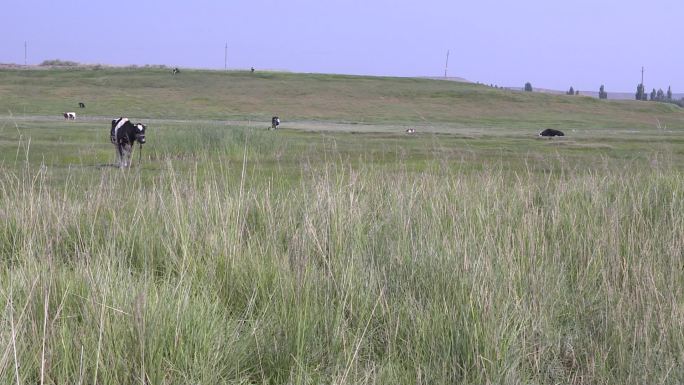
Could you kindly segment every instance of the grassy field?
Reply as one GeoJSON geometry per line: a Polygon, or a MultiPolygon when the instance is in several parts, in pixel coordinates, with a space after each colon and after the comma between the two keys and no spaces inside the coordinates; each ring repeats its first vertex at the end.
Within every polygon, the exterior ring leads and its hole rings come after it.
{"type": "Polygon", "coordinates": [[[272,73],[185,71],[178,75],[151,69],[0,71],[0,153],[0,384],[322,384],[681,384],[684,379],[684,111],[670,105],[508,92],[476,85],[428,80],[272,73]],[[130,170],[117,169],[108,136],[109,119],[122,115],[148,123],[148,142],[130,170]],[[537,130],[558,127],[569,135],[559,140],[536,139],[537,130]],[[283,130],[265,130],[273,113],[283,117],[283,130]],[[61,111],[78,111],[78,121],[63,121],[61,111]],[[408,126],[419,128],[416,136],[403,134],[408,126]],[[82,100],[87,109],[73,108],[82,100]]]}
{"type": "Polygon", "coordinates": [[[308,75],[266,72],[230,72],[186,70],[174,77],[169,70],[104,69],[100,70],[64,69],[36,71],[0,70],[0,112],[21,115],[61,116],[61,112],[77,110],[78,102],[84,102],[88,109],[76,112],[103,117],[122,116],[170,119],[252,120],[269,121],[272,115],[279,115],[285,123],[298,120],[379,124],[438,126],[469,128],[501,127],[506,129],[575,128],[651,129],[656,127],[656,119],[669,128],[684,128],[684,114],[677,106],[661,103],[634,103],[630,101],[605,101],[587,97],[569,98],[564,95],[548,95],[500,90],[474,84],[407,78],[360,77],[315,74],[308,75]]]}

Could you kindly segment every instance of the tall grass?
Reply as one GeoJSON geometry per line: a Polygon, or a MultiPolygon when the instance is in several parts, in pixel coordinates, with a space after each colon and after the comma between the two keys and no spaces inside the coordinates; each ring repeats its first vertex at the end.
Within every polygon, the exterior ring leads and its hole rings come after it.
{"type": "Polygon", "coordinates": [[[294,181],[260,169],[248,155],[260,145],[277,147],[278,143],[257,143],[211,159],[199,151],[182,171],[158,153],[159,173],[150,179],[137,171],[104,170],[94,177],[71,175],[62,186],[50,183],[51,169],[26,166],[0,173],[0,383],[92,384],[285,383],[473,384],[562,383],[631,384],[684,382],[684,175],[666,166],[635,168],[598,168],[584,172],[559,166],[551,172],[513,171],[497,166],[467,172],[434,159],[422,172],[403,165],[353,164],[331,151],[325,162],[301,161],[301,175],[294,181]],[[247,150],[246,165],[227,159],[247,150]]]}

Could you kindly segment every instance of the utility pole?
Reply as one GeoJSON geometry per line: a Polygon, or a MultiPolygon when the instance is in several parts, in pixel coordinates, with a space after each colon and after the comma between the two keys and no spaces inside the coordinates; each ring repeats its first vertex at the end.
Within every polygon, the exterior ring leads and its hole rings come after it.
{"type": "Polygon", "coordinates": [[[227,50],[228,46],[226,41],[224,53],[224,71],[227,71],[227,50]]]}
{"type": "Polygon", "coordinates": [[[644,82],[644,68],[642,65],[641,74],[641,90],[640,100],[644,100],[646,94],[644,93],[646,92],[644,82]]]}
{"type": "Polygon", "coordinates": [[[448,65],[449,57],[449,51],[448,49],[446,57],[446,61],[445,68],[444,77],[447,78],[448,65]]]}
{"type": "Polygon", "coordinates": [[[24,51],[24,65],[26,68],[27,64],[27,41],[25,41],[24,48],[25,48],[24,51]]]}

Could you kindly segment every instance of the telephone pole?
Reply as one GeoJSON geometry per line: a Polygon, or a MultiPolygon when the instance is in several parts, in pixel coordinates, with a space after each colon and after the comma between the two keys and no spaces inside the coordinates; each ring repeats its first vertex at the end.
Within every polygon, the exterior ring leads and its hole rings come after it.
{"type": "Polygon", "coordinates": [[[228,46],[226,41],[224,53],[224,71],[227,71],[227,50],[228,46]]]}
{"type": "Polygon", "coordinates": [[[27,41],[25,41],[24,48],[25,48],[24,51],[24,65],[26,68],[27,64],[27,41]]]}
{"type": "Polygon", "coordinates": [[[449,51],[448,49],[446,57],[446,61],[445,68],[444,77],[447,78],[448,65],[449,57],[449,51]]]}
{"type": "Polygon", "coordinates": [[[646,93],[644,82],[644,68],[642,65],[641,74],[641,94],[639,100],[644,100],[646,93]]]}

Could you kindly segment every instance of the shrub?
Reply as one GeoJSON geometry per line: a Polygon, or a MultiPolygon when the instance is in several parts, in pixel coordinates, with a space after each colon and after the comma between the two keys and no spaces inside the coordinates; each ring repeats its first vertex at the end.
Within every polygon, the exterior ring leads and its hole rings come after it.
{"type": "Polygon", "coordinates": [[[78,66],[80,65],[78,62],[62,60],[58,59],[54,59],[52,60],[45,60],[39,65],[42,66],[53,66],[72,67],[78,66]]]}

